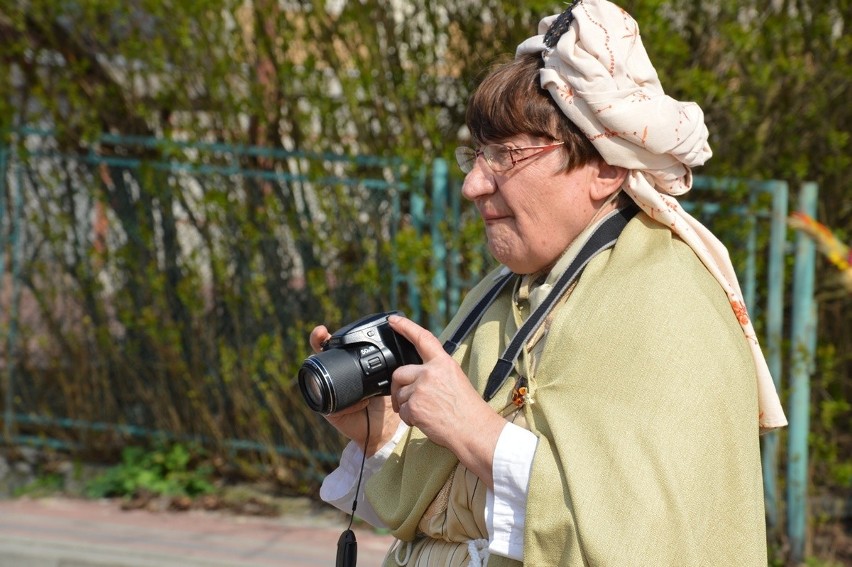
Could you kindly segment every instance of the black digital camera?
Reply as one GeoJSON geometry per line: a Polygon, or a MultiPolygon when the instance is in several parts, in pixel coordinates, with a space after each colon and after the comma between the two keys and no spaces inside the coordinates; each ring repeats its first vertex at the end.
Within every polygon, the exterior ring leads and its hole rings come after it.
{"type": "Polygon", "coordinates": [[[414,346],[406,339],[392,330],[388,322],[388,317],[395,314],[402,315],[398,310],[369,315],[345,326],[332,335],[322,346],[322,352],[312,355],[305,360],[298,374],[299,385],[306,403],[312,410],[326,415],[346,408],[369,397],[390,394],[391,375],[397,367],[422,361],[414,346]]]}

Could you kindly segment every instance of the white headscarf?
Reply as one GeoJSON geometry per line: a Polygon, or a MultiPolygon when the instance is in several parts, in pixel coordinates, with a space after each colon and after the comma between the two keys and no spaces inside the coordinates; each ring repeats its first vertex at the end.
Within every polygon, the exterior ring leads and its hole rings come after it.
{"type": "Polygon", "coordinates": [[[638,24],[626,11],[605,0],[581,0],[572,10],[573,20],[552,48],[545,45],[545,35],[559,15],[546,17],[539,24],[539,34],[521,43],[516,54],[541,53],[545,63],[540,75],[542,87],[548,90],[565,115],[588,137],[608,164],[629,169],[623,189],[651,218],[667,226],[691,247],[725,291],[750,346],[757,370],[759,425],[762,431],[784,426],[787,422],[760,346],[747,312],[740,288],[726,248],[708,229],[684,210],[673,196],[687,192],[692,186],[691,167],[702,165],[712,154],[702,111],[696,103],[677,101],[665,94],[640,38],[638,24]]]}

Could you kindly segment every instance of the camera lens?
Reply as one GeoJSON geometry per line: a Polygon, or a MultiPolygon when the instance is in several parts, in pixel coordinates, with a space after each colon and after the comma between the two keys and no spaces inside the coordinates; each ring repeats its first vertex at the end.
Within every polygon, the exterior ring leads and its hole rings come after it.
{"type": "Polygon", "coordinates": [[[306,373],[304,380],[305,390],[305,395],[307,396],[310,407],[321,407],[323,404],[323,396],[318,377],[312,373],[306,373]]]}
{"type": "Polygon", "coordinates": [[[316,355],[306,359],[298,374],[299,385],[306,402],[312,410],[323,413],[329,413],[333,410],[334,404],[332,398],[332,393],[330,382],[330,377],[324,366],[316,359],[316,355]]]}
{"type": "Polygon", "coordinates": [[[363,398],[364,390],[362,370],[357,354],[341,349],[333,349],[310,356],[306,359],[299,371],[298,380],[305,401],[312,410],[324,414],[328,414],[347,407],[363,398]]]}

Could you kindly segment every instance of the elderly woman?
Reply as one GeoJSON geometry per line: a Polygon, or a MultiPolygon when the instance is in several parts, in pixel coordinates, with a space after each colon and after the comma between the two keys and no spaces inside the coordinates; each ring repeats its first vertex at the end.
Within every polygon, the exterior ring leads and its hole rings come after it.
{"type": "MultiPolygon", "coordinates": [[[[477,206],[484,223],[489,249],[502,266],[473,289],[443,335],[447,345],[409,319],[391,317],[391,327],[415,345],[424,362],[395,370],[390,397],[371,398],[328,418],[351,442],[321,490],[323,498],[347,511],[357,496],[360,515],[375,525],[387,527],[398,539],[385,565],[519,565],[767,565],[758,432],[786,424],[724,247],[671,197],[691,188],[691,169],[711,156],[701,109],[666,97],[643,47],[635,20],[606,0],[582,0],[562,14],[544,19],[539,34],[520,45],[515,60],[494,70],[477,89],[468,105],[467,122],[476,146],[455,152],[465,178],[462,193],[477,206]],[[357,494],[358,466],[365,455],[366,498],[357,494]]],[[[315,350],[330,335],[325,327],[316,327],[310,338],[315,350]]]]}

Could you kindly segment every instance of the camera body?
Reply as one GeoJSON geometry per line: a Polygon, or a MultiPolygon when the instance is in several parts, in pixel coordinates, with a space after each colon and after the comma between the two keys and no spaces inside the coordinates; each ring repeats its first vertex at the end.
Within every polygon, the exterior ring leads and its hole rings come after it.
{"type": "Polygon", "coordinates": [[[299,385],[306,403],[312,410],[326,415],[346,408],[369,397],[390,394],[391,377],[394,370],[402,365],[423,362],[414,346],[406,339],[392,330],[388,322],[388,317],[395,314],[402,315],[398,310],[369,315],[347,325],[335,332],[322,346],[322,352],[312,355],[305,360],[298,374],[299,385]]]}

